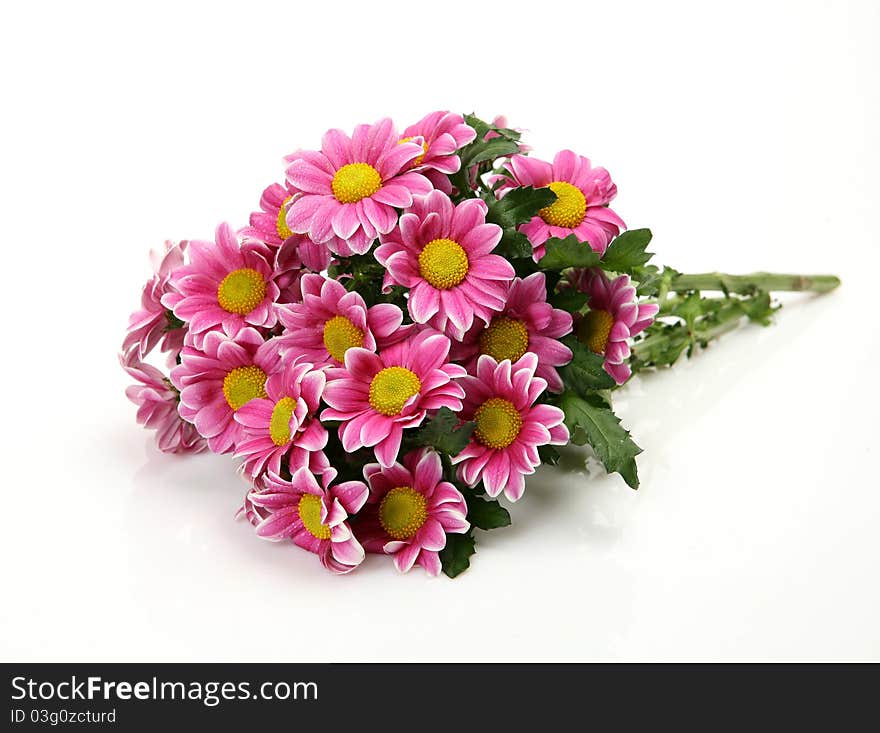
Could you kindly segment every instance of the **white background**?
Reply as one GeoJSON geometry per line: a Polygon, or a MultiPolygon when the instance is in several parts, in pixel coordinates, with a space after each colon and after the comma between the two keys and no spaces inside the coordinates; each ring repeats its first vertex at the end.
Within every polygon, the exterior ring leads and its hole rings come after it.
{"type": "Polygon", "coordinates": [[[878,256],[880,7],[876,2],[579,3],[375,2],[363,3],[183,3],[5,3],[1,12],[0,203],[3,213],[3,520],[0,653],[6,660],[742,660],[880,659],[880,488],[877,481],[878,256]],[[609,168],[621,191],[614,207],[632,227],[651,226],[659,260],[685,270],[836,272],[845,285],[828,298],[793,298],[771,328],[745,327],[688,364],[637,380],[620,393],[617,407],[640,444],[642,489],[633,493],[617,477],[587,476],[582,452],[568,455],[565,470],[542,470],[514,511],[515,527],[481,536],[471,570],[456,581],[397,575],[390,562],[375,556],[350,577],[331,577],[307,552],[262,541],[232,516],[245,489],[227,457],[163,457],[135,421],[115,355],[148,273],[147,251],[167,238],[208,238],[221,218],[242,226],[265,185],[282,176],[281,155],[318,144],[323,131],[392,115],[402,126],[437,108],[507,115],[544,157],[570,146],[609,168]]]}

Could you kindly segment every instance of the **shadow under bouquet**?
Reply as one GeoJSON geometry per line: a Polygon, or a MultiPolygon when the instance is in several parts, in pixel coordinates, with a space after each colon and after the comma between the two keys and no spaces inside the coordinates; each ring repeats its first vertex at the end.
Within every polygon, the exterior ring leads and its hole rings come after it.
{"type": "Polygon", "coordinates": [[[771,291],[830,291],[840,283],[834,276],[689,274],[651,264],[649,229],[629,229],[611,205],[618,191],[607,170],[569,149],[557,153],[551,163],[530,155],[519,134],[499,117],[491,124],[467,115],[437,111],[399,132],[388,118],[347,133],[334,128],[323,136],[320,150],[300,150],[286,157],[286,180],[267,187],[247,226],[237,230],[221,223],[213,241],[170,242],[153,257],[154,272],[130,321],[119,359],[135,382],[126,393],[138,407],[137,421],[154,430],[161,451],[233,454],[248,486],[240,513],[263,539],[291,542],[317,555],[328,570],[349,573],[370,553],[385,554],[404,572],[419,564],[429,573],[454,576],[466,569],[475,550],[475,531],[504,527],[512,521],[499,496],[516,503],[538,465],[558,461],[557,445],[588,445],[605,467],[636,489],[638,447],[612,410],[612,393],[639,370],[670,365],[746,320],[768,325],[775,308],[771,291]]]}

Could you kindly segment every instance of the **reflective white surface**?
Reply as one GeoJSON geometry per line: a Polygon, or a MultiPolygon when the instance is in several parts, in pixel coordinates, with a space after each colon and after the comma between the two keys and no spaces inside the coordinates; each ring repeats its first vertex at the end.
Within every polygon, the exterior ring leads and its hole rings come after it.
{"type": "Polygon", "coordinates": [[[353,9],[346,29],[319,10],[252,3],[240,17],[171,5],[146,18],[111,3],[88,12],[60,4],[47,16],[24,6],[2,10],[3,98],[17,111],[2,120],[6,328],[3,355],[6,518],[0,537],[4,590],[0,613],[0,652],[4,659],[337,660],[880,659],[878,563],[880,504],[876,475],[878,327],[877,314],[878,92],[875,79],[880,11],[871,3],[764,3],[719,10],[702,5],[588,7],[514,22],[468,2],[447,11],[469,26],[495,21],[527,58],[508,52],[498,70],[463,73],[469,38],[433,28],[434,11],[400,3],[373,3],[353,9]],[[115,353],[147,272],[147,251],[167,237],[209,237],[221,217],[242,225],[264,186],[281,175],[280,155],[319,143],[321,131],[391,114],[403,124],[440,105],[490,115],[504,111],[514,124],[530,128],[538,156],[572,146],[610,169],[621,190],[615,207],[631,226],[652,226],[658,260],[686,270],[837,272],[845,286],[827,298],[790,298],[772,328],[744,327],[689,363],[637,379],[617,396],[617,409],[645,452],[638,461],[643,486],[637,493],[586,463],[585,451],[567,450],[562,470],[544,469],[530,481],[511,528],[481,534],[471,570],[455,581],[397,574],[390,562],[375,556],[350,577],[332,577],[305,551],[260,540],[233,516],[245,488],[227,457],[164,457],[135,422],[115,353]]]}

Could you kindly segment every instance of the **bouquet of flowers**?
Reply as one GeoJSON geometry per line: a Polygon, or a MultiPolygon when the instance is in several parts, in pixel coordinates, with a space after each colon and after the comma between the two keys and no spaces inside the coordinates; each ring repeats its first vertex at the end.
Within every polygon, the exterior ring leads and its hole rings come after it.
{"type": "Polygon", "coordinates": [[[351,572],[368,552],[389,555],[400,572],[420,564],[428,573],[454,576],[466,569],[475,550],[475,532],[510,525],[510,514],[497,498],[517,502],[538,465],[558,461],[558,445],[589,445],[602,465],[637,489],[636,456],[642,451],[612,411],[612,393],[640,370],[671,365],[746,319],[767,325],[775,309],[771,290],[830,291],[840,283],[834,276],[688,274],[651,264],[649,229],[629,229],[611,205],[618,191],[607,170],[566,149],[547,162],[536,157],[501,117],[490,124],[472,116],[436,111],[399,133],[389,119],[325,133],[319,150],[300,150],[287,156],[285,181],[268,186],[247,227],[218,226],[214,240],[170,242],[153,258],[154,272],[130,321],[119,359],[136,384],[126,389],[140,423],[154,430],[161,451],[230,453],[249,485],[240,512],[263,539],[291,542],[317,555],[333,573],[351,572]],[[168,357],[147,363],[156,347],[168,357]]]}

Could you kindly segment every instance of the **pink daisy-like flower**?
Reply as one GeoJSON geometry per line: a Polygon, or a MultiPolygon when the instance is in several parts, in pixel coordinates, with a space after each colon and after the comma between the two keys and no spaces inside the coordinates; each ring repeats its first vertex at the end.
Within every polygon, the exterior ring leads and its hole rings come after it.
{"type": "Polygon", "coordinates": [[[445,547],[448,533],[466,533],[471,527],[466,519],[467,507],[463,496],[451,483],[443,481],[441,458],[436,452],[422,449],[407,453],[402,464],[396,462],[388,468],[382,468],[378,463],[365,465],[364,473],[370,488],[369,502],[374,506],[355,524],[367,552],[383,553],[393,556],[395,565],[400,572],[407,572],[417,563],[433,576],[437,576],[442,568],[438,552],[445,547]]]}
{"type": "Polygon", "coordinates": [[[277,339],[281,352],[293,352],[307,361],[319,366],[327,364],[337,366],[343,363],[345,353],[349,348],[360,347],[374,352],[408,336],[412,326],[402,326],[403,314],[399,307],[392,304],[378,304],[368,308],[360,294],[354,291],[348,292],[340,282],[315,274],[304,274],[301,283],[301,302],[278,306],[278,317],[286,332],[277,339]]]}
{"type": "Polygon", "coordinates": [[[295,235],[287,226],[286,218],[289,204],[298,192],[292,186],[274,183],[266,188],[261,195],[260,204],[261,211],[251,213],[249,220],[250,226],[242,228],[241,234],[261,241],[274,247],[278,247],[285,241],[295,235]]]}
{"type": "MultiPolygon", "coordinates": [[[[243,470],[254,478],[265,470],[280,474],[281,460],[286,457],[288,470],[292,473],[301,468],[310,466],[311,454],[323,451],[328,439],[327,431],[316,417],[326,380],[326,374],[309,363],[300,361],[295,355],[290,354],[281,361],[280,368],[266,379],[265,390],[267,398],[254,398],[234,412],[234,420],[244,426],[243,435],[236,445],[235,456],[244,458],[243,470]]],[[[325,456],[318,464],[327,464],[325,456]]]]}
{"type": "Polygon", "coordinates": [[[390,119],[383,119],[373,125],[358,125],[350,139],[342,130],[332,129],[324,135],[321,151],[299,151],[288,158],[287,178],[292,185],[304,193],[291,203],[286,221],[293,232],[308,234],[313,241],[327,244],[334,253],[343,256],[365,253],[379,234],[391,231],[397,222],[396,208],[410,207],[414,195],[426,194],[432,190],[431,182],[419,173],[411,170],[412,162],[425,152],[420,139],[401,143],[390,119]]]}
{"type": "Polygon", "coordinates": [[[256,525],[257,536],[274,541],[290,539],[298,546],[318,555],[325,568],[337,574],[350,572],[362,562],[366,552],[353,534],[347,520],[348,516],[360,511],[370,492],[363,482],[351,481],[330,486],[337,473],[332,468],[322,474],[323,487],[306,467],[293,472],[292,478],[288,481],[271,472],[260,478],[248,497],[252,519],[261,518],[256,525]]]}
{"type": "Polygon", "coordinates": [[[141,359],[161,342],[161,351],[170,352],[172,360],[182,347],[186,329],[181,327],[173,328],[168,320],[166,307],[162,305],[161,300],[164,295],[173,292],[170,280],[176,269],[184,265],[184,254],[187,243],[166,241],[163,252],[151,251],[150,256],[154,275],[144,286],[141,298],[141,308],[130,315],[128,330],[121,349],[127,353],[132,346],[138,345],[138,353],[141,359]]]}
{"type": "Polygon", "coordinates": [[[514,155],[508,164],[510,176],[501,178],[504,182],[498,192],[502,195],[511,188],[519,186],[548,187],[557,195],[557,199],[520,228],[533,245],[535,262],[545,255],[545,242],[552,237],[564,238],[574,233],[579,241],[587,242],[595,252],[603,255],[611,239],[625,227],[625,223],[608,205],[616,195],[617,189],[606,169],[600,167],[592,168],[590,160],[569,150],[563,150],[556,155],[553,164],[523,155],[514,155]]]}
{"type": "Polygon", "coordinates": [[[228,336],[234,336],[246,326],[271,327],[277,321],[273,305],[279,294],[279,289],[273,278],[273,270],[268,261],[269,249],[258,240],[245,240],[241,245],[234,231],[225,222],[216,229],[216,242],[190,241],[188,247],[189,265],[176,269],[170,283],[177,290],[162,296],[162,305],[173,310],[175,316],[188,324],[190,336],[196,346],[200,346],[207,332],[220,326],[228,336]]]}
{"type": "Polygon", "coordinates": [[[476,136],[476,131],[464,122],[462,115],[445,111],[437,111],[431,113],[418,122],[408,127],[403,131],[401,141],[406,142],[421,138],[424,153],[412,162],[413,167],[420,169],[432,183],[434,187],[448,194],[452,194],[452,187],[447,176],[460,170],[461,161],[456,151],[473,141],[476,136]]]}
{"type": "Polygon", "coordinates": [[[525,486],[525,475],[532,474],[541,462],[537,448],[547,444],[562,445],[569,441],[569,433],[563,422],[563,411],[555,406],[534,403],[547,387],[546,380],[535,376],[538,360],[535,354],[527,353],[515,363],[506,360],[499,363],[486,354],[479,358],[475,375],[462,378],[466,393],[460,418],[467,421],[474,421],[476,426],[470,442],[451,462],[458,465],[457,473],[460,479],[472,487],[481,479],[487,493],[494,498],[503,491],[508,500],[515,501],[522,496],[525,486]]]}
{"type": "Polygon", "coordinates": [[[153,366],[140,361],[138,348],[136,344],[120,355],[120,362],[124,370],[139,383],[126,388],[126,396],[138,406],[137,422],[156,431],[156,441],[160,451],[172,453],[197,453],[203,451],[207,446],[206,442],[198,432],[195,426],[183,420],[178,412],[178,392],[164,374],[153,366]]]}
{"type": "Polygon", "coordinates": [[[485,223],[486,203],[479,199],[468,199],[455,206],[447,195],[438,190],[416,200],[410,209],[401,216],[399,225],[392,233],[382,236],[382,243],[375,251],[375,258],[387,268],[386,286],[395,283],[409,288],[408,311],[416,323],[428,323],[442,331],[448,328],[457,339],[473,325],[475,315],[488,324],[493,314],[504,307],[507,284],[513,279],[515,273],[511,264],[502,257],[491,253],[501,238],[502,230],[498,225],[485,223]]]}
{"type": "Polygon", "coordinates": [[[482,354],[487,354],[499,362],[506,359],[516,362],[527,352],[534,352],[538,358],[537,376],[546,380],[550,391],[561,392],[564,384],[556,368],[569,362],[572,357],[571,350],[557,339],[572,332],[572,316],[566,311],[553,308],[547,301],[545,273],[537,272],[524,279],[515,278],[509,286],[504,309],[499,313],[493,315],[487,328],[478,323],[465,334],[461,343],[452,343],[451,354],[453,361],[463,364],[470,374],[475,374],[478,357],[482,354]]]}
{"type": "Polygon", "coordinates": [[[264,190],[260,201],[261,211],[250,214],[250,226],[241,229],[240,234],[246,237],[257,239],[274,248],[284,247],[286,251],[283,257],[280,252],[276,256],[276,270],[280,259],[291,264],[295,262],[297,267],[303,266],[316,272],[326,269],[330,261],[330,253],[326,245],[313,242],[308,237],[293,233],[287,225],[286,217],[291,202],[300,193],[291,186],[273,183],[264,190]]]}
{"type": "Polygon", "coordinates": [[[638,304],[636,288],[630,284],[630,277],[624,274],[611,281],[600,268],[576,270],[570,277],[573,285],[580,291],[588,295],[588,312],[576,321],[577,338],[593,352],[605,356],[604,367],[619,385],[625,383],[632,374],[628,362],[631,352],[628,340],[649,326],[659,310],[658,304],[638,304]]]}
{"type": "Polygon", "coordinates": [[[234,413],[254,398],[267,398],[265,386],[268,375],[278,368],[277,346],[272,340],[264,342],[263,337],[253,328],[243,328],[233,338],[219,331],[210,331],[205,335],[201,349],[185,345],[180,354],[181,363],[171,371],[171,381],[180,392],[180,413],[183,418],[195,424],[200,434],[207,438],[210,449],[217,453],[230,452],[241,437],[244,427],[233,419],[234,413]]]}
{"type": "Polygon", "coordinates": [[[448,362],[449,339],[427,328],[377,354],[363,348],[353,347],[344,352],[345,367],[328,369],[328,381],[323,397],[329,407],[322,412],[321,420],[341,420],[339,433],[344,449],[349,452],[365,447],[373,447],[379,464],[389,468],[397,458],[404,429],[420,426],[428,411],[445,406],[455,411],[459,410],[464,392],[455,380],[466,373],[462,367],[448,362]]]}

